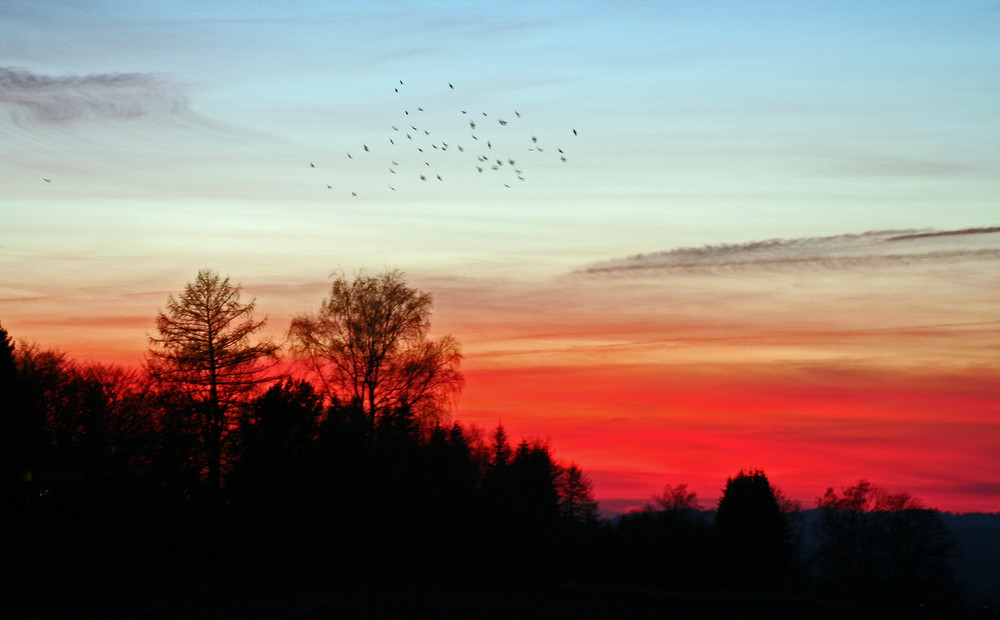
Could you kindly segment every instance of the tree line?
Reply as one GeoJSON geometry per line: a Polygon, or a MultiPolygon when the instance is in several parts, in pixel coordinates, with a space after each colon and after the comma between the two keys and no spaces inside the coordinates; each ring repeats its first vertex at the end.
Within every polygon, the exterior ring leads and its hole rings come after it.
{"type": "Polygon", "coordinates": [[[509,438],[502,424],[489,432],[448,419],[447,412],[462,386],[460,346],[454,337],[429,338],[431,296],[407,285],[401,271],[336,275],[318,312],[294,317],[285,343],[297,364],[282,363],[279,344],[259,335],[267,320],[254,318],[255,300],[243,301],[241,286],[205,269],[158,313],[144,368],[74,362],[62,353],[12,339],[0,325],[0,443],[5,521],[55,524],[66,518],[147,528],[146,550],[171,557],[266,558],[307,563],[335,562],[342,570],[384,574],[428,573],[569,579],[658,586],[812,593],[848,600],[906,605],[955,603],[958,591],[948,562],[955,546],[939,515],[906,493],[891,493],[863,480],[838,492],[830,488],[810,512],[785,497],[760,470],[741,471],[727,481],[715,510],[703,510],[687,485],[668,486],[643,509],[601,520],[589,477],[574,463],[560,462],[545,441],[509,438]],[[308,369],[308,375],[289,373],[290,367],[308,369]]]}

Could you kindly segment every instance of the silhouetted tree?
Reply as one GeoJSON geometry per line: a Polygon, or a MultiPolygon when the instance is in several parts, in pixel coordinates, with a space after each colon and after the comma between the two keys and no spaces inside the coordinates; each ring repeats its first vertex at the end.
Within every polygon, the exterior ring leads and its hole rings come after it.
{"type": "Polygon", "coordinates": [[[591,525],[596,523],[598,516],[598,503],[593,496],[593,488],[591,480],[574,462],[567,467],[560,467],[557,475],[556,486],[559,498],[559,510],[561,518],[565,523],[573,525],[591,525]]]}
{"type": "Polygon", "coordinates": [[[661,512],[668,519],[679,521],[698,512],[699,508],[696,492],[688,490],[688,484],[679,484],[675,486],[667,484],[662,493],[653,497],[653,505],[650,509],[661,512]]]}
{"type": "Polygon", "coordinates": [[[156,321],[159,338],[150,337],[148,367],[154,377],[184,392],[189,398],[197,420],[206,460],[208,498],[211,505],[217,503],[220,496],[223,459],[229,437],[237,423],[238,409],[257,386],[270,379],[263,372],[262,361],[275,355],[279,347],[266,338],[252,343],[252,337],[264,327],[267,319],[253,320],[254,301],[241,302],[241,288],[211,270],[201,270],[193,283],[188,283],[179,299],[169,296],[165,312],[158,313],[156,321]]]}
{"type": "Polygon", "coordinates": [[[700,585],[704,584],[710,553],[709,527],[705,514],[699,508],[696,493],[683,483],[675,485],[666,484],[662,493],[652,497],[652,501],[639,510],[633,510],[619,517],[614,527],[614,570],[619,577],[624,576],[629,580],[675,586],[679,583],[700,585]]]}
{"type": "Polygon", "coordinates": [[[238,495],[241,503],[255,509],[269,512],[290,511],[306,503],[311,487],[316,484],[316,459],[320,421],[324,413],[322,399],[307,381],[286,379],[271,386],[268,390],[252,401],[240,424],[237,459],[227,483],[227,491],[233,486],[232,492],[238,495]]]}
{"type": "MultiPolygon", "coordinates": [[[[20,398],[17,382],[16,362],[14,355],[14,344],[6,330],[0,325],[0,502],[12,507],[19,507],[23,505],[23,494],[19,492],[21,486],[18,478],[23,476],[23,469],[14,459],[18,443],[23,440],[23,431],[19,430],[21,422],[22,410],[19,402],[20,398]]],[[[2,518],[8,515],[1,515],[0,520],[0,527],[7,527],[2,518]]]]}
{"type": "Polygon", "coordinates": [[[844,597],[912,605],[952,602],[955,593],[953,575],[949,560],[954,550],[954,542],[938,512],[924,508],[920,502],[907,493],[891,493],[863,479],[839,493],[830,488],[817,504],[821,514],[818,526],[821,576],[825,585],[844,597]]]}
{"type": "Polygon", "coordinates": [[[559,520],[559,500],[556,484],[558,468],[553,461],[549,447],[543,442],[522,440],[512,454],[506,433],[501,423],[494,433],[487,452],[488,463],[480,486],[482,502],[482,522],[487,549],[483,561],[492,568],[506,572],[527,565],[538,570],[549,557],[559,520]]]}
{"type": "Polygon", "coordinates": [[[54,350],[42,349],[35,344],[20,344],[16,351],[15,408],[13,412],[12,456],[17,459],[28,460],[48,459],[52,456],[49,426],[52,420],[60,418],[63,410],[67,408],[68,384],[70,378],[69,363],[65,354],[54,350]]]}
{"type": "Polygon", "coordinates": [[[762,470],[745,471],[741,470],[735,477],[729,478],[718,505],[714,526],[722,554],[719,560],[723,575],[731,585],[739,587],[772,587],[782,584],[787,576],[790,554],[788,527],[777,500],[775,492],[762,470]]]}
{"type": "Polygon", "coordinates": [[[463,429],[457,421],[449,428],[437,425],[431,432],[427,444],[422,447],[422,472],[419,483],[420,496],[415,503],[419,531],[418,536],[424,544],[421,554],[428,559],[440,563],[466,563],[478,555],[476,548],[478,541],[472,528],[478,469],[463,429]]]}
{"type": "Polygon", "coordinates": [[[34,495],[18,505],[35,505],[41,502],[72,503],[77,514],[84,506],[110,515],[120,508],[142,504],[143,487],[138,472],[150,453],[149,439],[152,432],[153,420],[146,404],[149,391],[142,374],[136,370],[98,364],[74,364],[61,352],[42,349],[35,345],[20,345],[15,352],[13,378],[8,367],[9,400],[5,398],[4,425],[4,454],[0,455],[8,472],[15,469],[21,479],[32,484],[22,484],[15,494],[32,491],[34,495]],[[53,480],[52,488],[34,488],[53,480]]]}
{"type": "Polygon", "coordinates": [[[24,481],[36,478],[39,468],[51,458],[51,443],[46,423],[52,410],[50,395],[57,401],[64,378],[65,359],[62,354],[52,351],[44,351],[35,346],[21,343],[16,346],[6,331],[0,326],[0,495],[0,503],[6,508],[0,511],[0,518],[18,516],[38,502],[38,490],[24,481]],[[5,509],[12,508],[16,511],[9,512],[5,509]]]}
{"type": "Polygon", "coordinates": [[[554,462],[549,446],[541,441],[529,442],[523,439],[519,444],[509,465],[510,484],[514,491],[512,505],[515,510],[515,520],[519,525],[524,541],[543,547],[547,545],[559,516],[559,499],[556,483],[558,468],[554,462]]]}
{"type": "Polygon", "coordinates": [[[8,332],[7,332],[0,323],[0,402],[3,402],[5,407],[9,405],[15,387],[16,377],[15,345],[8,332]]]}
{"type": "Polygon", "coordinates": [[[0,324],[0,458],[10,463],[11,476],[20,474],[18,467],[13,461],[28,458],[30,454],[35,453],[43,443],[44,429],[44,418],[34,414],[26,406],[23,387],[19,371],[15,344],[5,329],[0,324]]]}
{"type": "Polygon", "coordinates": [[[81,471],[86,477],[87,493],[92,505],[103,512],[136,508],[144,491],[140,474],[150,459],[150,439],[155,430],[149,404],[149,387],[147,377],[135,369],[92,363],[68,365],[65,371],[62,397],[58,411],[53,411],[49,421],[49,430],[53,443],[53,454],[68,468],[81,471]]]}
{"type": "Polygon", "coordinates": [[[806,555],[806,540],[809,524],[801,502],[792,499],[785,495],[781,489],[772,487],[780,511],[784,518],[787,530],[789,555],[788,573],[789,577],[788,586],[792,588],[805,588],[809,581],[809,559],[806,555]]]}
{"type": "Polygon", "coordinates": [[[192,501],[203,503],[206,491],[203,478],[206,467],[202,423],[200,419],[192,414],[194,406],[189,396],[170,385],[151,378],[146,406],[148,419],[152,422],[152,431],[147,441],[146,456],[139,465],[141,474],[150,489],[151,496],[156,512],[173,513],[185,510],[192,501]]]}
{"type": "Polygon", "coordinates": [[[498,425],[494,432],[491,447],[491,454],[490,465],[495,470],[503,469],[508,465],[511,457],[511,449],[508,437],[502,423],[498,423],[498,425]]]}
{"type": "Polygon", "coordinates": [[[404,410],[418,422],[433,420],[442,413],[448,399],[459,391],[462,385],[462,377],[458,368],[461,358],[458,342],[449,335],[433,341],[427,338],[432,299],[430,295],[406,285],[402,271],[390,270],[375,276],[360,273],[350,283],[343,273],[336,274],[328,296],[322,303],[318,314],[297,316],[293,319],[288,334],[294,352],[309,363],[331,396],[342,402],[356,404],[364,415],[370,449],[374,441],[378,425],[387,415],[404,410]]]}

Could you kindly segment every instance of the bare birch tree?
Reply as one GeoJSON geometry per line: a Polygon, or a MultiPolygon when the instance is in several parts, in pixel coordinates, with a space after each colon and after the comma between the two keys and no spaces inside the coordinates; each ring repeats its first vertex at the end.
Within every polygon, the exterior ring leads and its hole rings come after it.
{"type": "Polygon", "coordinates": [[[361,272],[350,282],[343,273],[335,273],[329,296],[322,303],[318,313],[298,316],[293,319],[288,334],[293,352],[307,362],[321,380],[330,395],[360,408],[366,422],[366,430],[370,444],[380,421],[385,417],[404,408],[419,421],[434,420],[445,411],[449,399],[460,391],[463,381],[459,368],[461,357],[458,341],[449,335],[433,341],[427,338],[432,301],[431,295],[408,286],[400,270],[388,270],[375,276],[361,272]]]}

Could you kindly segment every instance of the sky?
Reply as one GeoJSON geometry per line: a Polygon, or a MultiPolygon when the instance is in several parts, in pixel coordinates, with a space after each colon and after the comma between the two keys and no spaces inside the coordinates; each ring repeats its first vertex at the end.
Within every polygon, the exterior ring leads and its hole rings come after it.
{"type": "Polygon", "coordinates": [[[293,315],[317,310],[335,270],[400,268],[413,285],[434,295],[433,335],[452,334],[462,342],[466,387],[452,416],[488,431],[501,421],[511,436],[549,439],[557,456],[588,471],[604,507],[640,506],[668,485],[687,483],[710,508],[728,478],[743,468],[764,468],[773,484],[808,507],[829,487],[846,487],[862,477],[946,511],[1000,511],[1000,26],[1000,2],[350,2],[135,2],[0,0],[0,322],[13,337],[65,351],[74,359],[138,365],[160,309],[205,267],[241,284],[279,339],[293,315]]]}

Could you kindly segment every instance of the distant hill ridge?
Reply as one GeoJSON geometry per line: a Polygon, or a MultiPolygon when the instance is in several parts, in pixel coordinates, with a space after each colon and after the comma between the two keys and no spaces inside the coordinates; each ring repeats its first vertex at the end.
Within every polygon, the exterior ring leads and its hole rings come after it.
{"type": "MultiPolygon", "coordinates": [[[[977,607],[986,604],[993,609],[1000,609],[1000,513],[983,513],[979,512],[963,513],[939,512],[940,516],[955,538],[957,553],[952,562],[957,580],[963,585],[967,602],[977,607]]],[[[647,502],[634,499],[612,499],[600,501],[602,517],[612,522],[619,516],[628,512],[641,509],[647,502]]],[[[814,508],[803,511],[803,519],[806,524],[803,546],[807,553],[817,545],[811,529],[818,517],[819,510],[814,508]]],[[[714,518],[715,509],[702,511],[710,523],[714,518]]]]}

